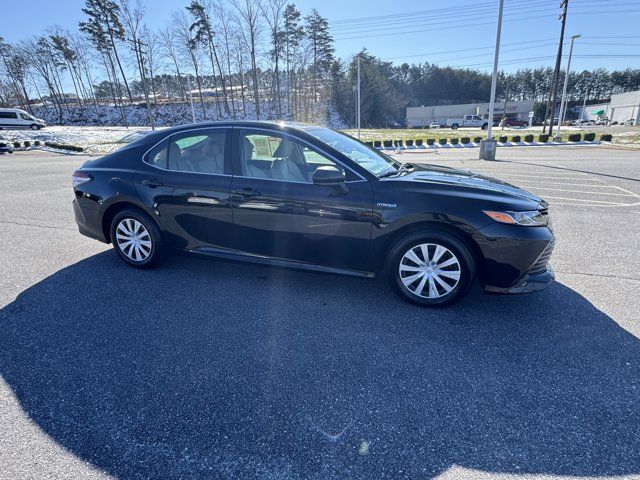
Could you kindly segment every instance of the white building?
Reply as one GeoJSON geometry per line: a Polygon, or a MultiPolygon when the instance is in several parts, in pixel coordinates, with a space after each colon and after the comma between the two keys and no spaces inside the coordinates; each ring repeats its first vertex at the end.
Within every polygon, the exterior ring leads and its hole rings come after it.
{"type": "Polygon", "coordinates": [[[619,124],[627,122],[629,120],[634,120],[635,125],[640,124],[640,90],[636,91],[612,95],[611,102],[594,105],[587,105],[582,115],[583,119],[599,120],[608,118],[610,123],[615,123],[619,124]]]}
{"type": "MultiPolygon", "coordinates": [[[[458,118],[464,115],[479,115],[488,120],[489,103],[473,103],[469,104],[411,107],[407,107],[406,118],[408,128],[415,128],[428,127],[431,122],[437,122],[444,124],[448,118],[458,118]]],[[[534,109],[534,101],[509,101],[506,105],[506,118],[517,118],[523,120],[528,121],[530,112],[534,109]]],[[[496,102],[494,109],[494,122],[502,119],[505,108],[504,102],[496,102]]]]}

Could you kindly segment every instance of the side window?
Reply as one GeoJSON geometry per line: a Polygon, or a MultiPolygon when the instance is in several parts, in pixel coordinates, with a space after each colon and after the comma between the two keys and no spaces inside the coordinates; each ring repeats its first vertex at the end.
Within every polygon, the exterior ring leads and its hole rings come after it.
{"type": "Polygon", "coordinates": [[[224,158],[226,135],[226,129],[213,129],[188,132],[174,135],[170,138],[168,161],[168,169],[186,172],[213,174],[225,174],[224,162],[224,158]]]}
{"type": "Polygon", "coordinates": [[[241,175],[249,177],[295,182],[312,183],[313,174],[318,167],[331,165],[344,172],[342,167],[322,154],[308,147],[303,143],[288,136],[270,132],[262,132],[250,130],[241,130],[239,137],[240,145],[241,175]]]}
{"type": "Polygon", "coordinates": [[[28,121],[32,119],[27,115],[22,113],[20,113],[20,118],[24,120],[28,120],[28,121]]]}
{"type": "Polygon", "coordinates": [[[0,112],[0,118],[9,119],[15,119],[17,118],[17,114],[14,112],[0,112]]]}
{"type": "Polygon", "coordinates": [[[147,163],[153,166],[165,169],[167,168],[168,148],[168,142],[169,141],[165,140],[152,149],[148,154],[145,160],[147,163]]]}

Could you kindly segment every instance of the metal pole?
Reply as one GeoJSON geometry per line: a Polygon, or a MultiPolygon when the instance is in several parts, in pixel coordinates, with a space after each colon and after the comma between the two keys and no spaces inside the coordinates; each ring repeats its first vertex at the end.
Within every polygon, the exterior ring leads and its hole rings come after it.
{"type": "Polygon", "coordinates": [[[357,120],[358,138],[360,141],[361,135],[361,99],[360,76],[360,56],[358,56],[357,61],[357,120]]]}
{"type": "Polygon", "coordinates": [[[492,139],[492,132],[493,120],[495,105],[495,99],[497,80],[497,73],[499,58],[500,43],[503,11],[504,0],[499,0],[498,25],[497,23],[496,42],[492,78],[490,98],[487,137],[488,140],[492,139]]]}
{"type": "Polygon", "coordinates": [[[586,118],[584,114],[585,113],[586,103],[588,91],[585,89],[583,101],[583,104],[581,114],[581,120],[588,120],[588,114],[586,118]]]}
{"type": "Polygon", "coordinates": [[[480,144],[480,159],[490,160],[494,160],[495,158],[496,143],[492,136],[493,119],[495,106],[495,99],[497,80],[497,73],[499,57],[500,44],[503,10],[504,0],[499,0],[496,42],[492,78],[488,117],[487,134],[487,138],[480,144]]]}
{"type": "Polygon", "coordinates": [[[575,39],[580,38],[581,35],[573,35],[571,38],[570,50],[568,60],[567,68],[564,81],[562,97],[561,98],[559,117],[558,120],[559,120],[556,137],[560,137],[562,123],[564,118],[566,108],[565,101],[566,96],[567,92],[568,81],[570,73],[572,54],[575,39]]]}
{"type": "Polygon", "coordinates": [[[552,95],[549,126],[549,135],[553,136],[554,119],[554,115],[557,98],[557,86],[560,74],[560,69],[566,22],[568,6],[569,0],[563,0],[562,5],[563,9],[560,39],[559,43],[555,69],[554,82],[552,86],[552,95]]]}

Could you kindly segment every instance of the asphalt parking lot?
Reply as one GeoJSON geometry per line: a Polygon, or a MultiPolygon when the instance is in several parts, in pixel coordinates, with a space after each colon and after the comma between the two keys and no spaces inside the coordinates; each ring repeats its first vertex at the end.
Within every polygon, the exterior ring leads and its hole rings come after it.
{"type": "Polygon", "coordinates": [[[477,287],[460,305],[444,310],[428,310],[402,303],[383,282],[177,256],[152,271],[139,271],[126,267],[107,246],[78,235],[72,216],[70,174],[86,158],[33,152],[0,157],[0,478],[223,478],[332,479],[597,477],[640,478],[640,151],[590,146],[499,148],[499,162],[479,162],[476,148],[401,155],[403,161],[436,163],[473,169],[526,187],[548,199],[558,243],[552,259],[558,281],[541,293],[517,296],[483,295],[477,287]]]}

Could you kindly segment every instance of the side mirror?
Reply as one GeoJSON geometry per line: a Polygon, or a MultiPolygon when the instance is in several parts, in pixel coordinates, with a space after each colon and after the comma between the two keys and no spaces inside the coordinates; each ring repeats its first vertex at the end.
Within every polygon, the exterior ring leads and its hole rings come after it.
{"type": "Polygon", "coordinates": [[[317,185],[332,186],[345,184],[346,178],[344,173],[333,166],[322,166],[317,168],[313,175],[313,183],[317,185]]]}

